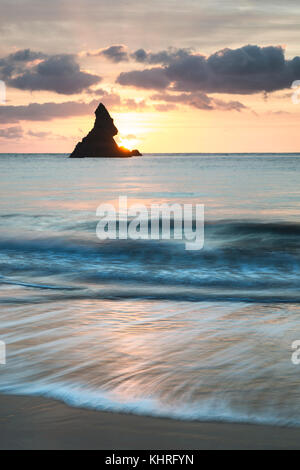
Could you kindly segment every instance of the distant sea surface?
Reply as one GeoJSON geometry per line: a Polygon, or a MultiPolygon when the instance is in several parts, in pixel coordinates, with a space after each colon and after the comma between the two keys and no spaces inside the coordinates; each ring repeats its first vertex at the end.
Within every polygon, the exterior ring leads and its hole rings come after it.
{"type": "Polygon", "coordinates": [[[21,155],[0,155],[0,340],[7,344],[7,365],[0,367],[0,393],[38,395],[62,400],[71,406],[191,420],[211,420],[300,426],[300,367],[291,363],[292,342],[300,338],[300,154],[149,155],[130,159],[68,159],[66,155],[21,155]],[[128,203],[196,203],[205,205],[205,247],[199,251],[187,251],[181,240],[162,241],[124,240],[101,241],[96,238],[97,206],[104,202],[117,204],[119,195],[128,197],[128,203]]]}

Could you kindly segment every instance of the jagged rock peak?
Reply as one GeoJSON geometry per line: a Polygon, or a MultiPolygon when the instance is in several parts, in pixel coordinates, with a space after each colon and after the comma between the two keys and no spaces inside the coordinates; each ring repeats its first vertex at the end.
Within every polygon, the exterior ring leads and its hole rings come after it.
{"type": "Polygon", "coordinates": [[[124,157],[141,156],[140,152],[137,150],[129,150],[117,145],[113,137],[118,134],[118,130],[114,124],[114,122],[106,108],[101,102],[95,112],[96,118],[94,126],[90,132],[82,141],[78,143],[70,157],[73,158],[80,158],[91,157],[95,158],[116,157],[124,157]]]}

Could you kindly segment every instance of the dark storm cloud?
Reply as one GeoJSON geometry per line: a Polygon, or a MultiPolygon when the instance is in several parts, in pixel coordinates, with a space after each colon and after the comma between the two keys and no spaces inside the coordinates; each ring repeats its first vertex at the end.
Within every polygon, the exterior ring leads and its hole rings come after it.
{"type": "Polygon", "coordinates": [[[291,60],[285,60],[283,48],[271,46],[267,47],[261,47],[254,45],[249,45],[236,49],[224,49],[206,57],[202,55],[187,53],[179,57],[175,57],[168,65],[151,69],[137,70],[120,74],[116,83],[147,89],[166,89],[171,88],[176,91],[191,92],[201,91],[207,93],[251,94],[259,92],[269,92],[289,88],[293,81],[300,78],[300,58],[296,57],[291,60]]]}
{"type": "Polygon", "coordinates": [[[7,85],[21,90],[40,91],[50,91],[67,95],[79,93],[100,82],[102,77],[82,71],[76,60],[76,56],[67,54],[48,56],[39,52],[35,52],[28,49],[19,51],[4,58],[0,59],[0,79],[5,81],[7,85]]]}

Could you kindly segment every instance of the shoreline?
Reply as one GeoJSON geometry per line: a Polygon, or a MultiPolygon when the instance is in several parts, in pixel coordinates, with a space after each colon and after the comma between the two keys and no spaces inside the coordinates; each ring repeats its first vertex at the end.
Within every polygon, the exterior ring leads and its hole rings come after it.
{"type": "Polygon", "coordinates": [[[178,421],[165,418],[147,417],[130,414],[122,414],[69,407],[63,403],[49,399],[29,396],[0,395],[0,450],[138,450],[216,450],[227,449],[239,450],[246,449],[300,449],[300,428],[296,428],[246,424],[220,423],[221,422],[178,421]]]}

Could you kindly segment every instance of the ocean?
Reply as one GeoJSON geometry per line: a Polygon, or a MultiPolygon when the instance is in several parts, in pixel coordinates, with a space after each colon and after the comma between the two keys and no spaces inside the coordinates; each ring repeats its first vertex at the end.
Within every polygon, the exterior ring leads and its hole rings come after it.
{"type": "Polygon", "coordinates": [[[6,344],[6,365],[0,365],[0,393],[44,396],[63,401],[71,406],[188,420],[225,421],[300,426],[300,366],[292,362],[292,343],[300,339],[300,154],[148,154],[138,159],[68,159],[66,155],[11,155],[0,155],[1,202],[0,213],[0,340],[6,344]],[[99,240],[96,235],[97,207],[103,203],[115,204],[120,196],[127,196],[129,203],[205,204],[205,241],[203,250],[187,251],[182,240],[99,240]]]}

